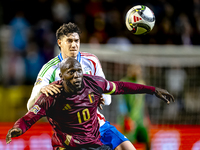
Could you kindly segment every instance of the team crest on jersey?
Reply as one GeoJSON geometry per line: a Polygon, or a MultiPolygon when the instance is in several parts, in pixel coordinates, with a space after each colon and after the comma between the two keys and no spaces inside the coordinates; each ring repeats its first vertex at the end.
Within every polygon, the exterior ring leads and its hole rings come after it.
{"type": "Polygon", "coordinates": [[[41,108],[37,105],[36,105],[32,108],[31,108],[30,112],[34,112],[32,113],[37,114],[40,110],[41,108]]]}
{"type": "Polygon", "coordinates": [[[86,71],[86,74],[92,75],[92,72],[90,71],[86,71]]]}
{"type": "Polygon", "coordinates": [[[42,80],[41,78],[38,78],[36,81],[35,85],[37,85],[41,84],[42,80]]]}
{"type": "Polygon", "coordinates": [[[93,75],[92,74],[92,72],[90,68],[89,67],[85,67],[84,70],[85,74],[93,75]]]}
{"type": "Polygon", "coordinates": [[[94,94],[93,93],[89,93],[88,96],[90,103],[93,103],[94,101],[94,94]]]}

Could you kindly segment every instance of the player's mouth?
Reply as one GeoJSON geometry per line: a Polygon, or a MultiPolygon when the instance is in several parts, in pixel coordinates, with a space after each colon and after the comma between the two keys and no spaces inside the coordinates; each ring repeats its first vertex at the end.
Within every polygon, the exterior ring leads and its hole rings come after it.
{"type": "Polygon", "coordinates": [[[75,81],[74,84],[76,86],[80,86],[81,85],[81,81],[75,81]]]}
{"type": "Polygon", "coordinates": [[[72,49],[74,50],[70,50],[71,52],[78,51],[76,49],[72,49]]]}

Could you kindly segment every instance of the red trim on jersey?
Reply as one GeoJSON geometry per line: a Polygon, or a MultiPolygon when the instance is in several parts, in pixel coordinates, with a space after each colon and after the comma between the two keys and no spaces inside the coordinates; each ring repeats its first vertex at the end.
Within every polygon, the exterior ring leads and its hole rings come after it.
{"type": "Polygon", "coordinates": [[[102,120],[106,121],[104,117],[103,117],[99,114],[97,114],[97,117],[101,120],[102,120]]]}
{"type": "Polygon", "coordinates": [[[96,75],[96,64],[93,60],[89,59],[87,60],[89,60],[93,63],[94,67],[95,70],[94,75],[96,75]]]}
{"type": "Polygon", "coordinates": [[[100,63],[98,58],[93,54],[83,52],[79,52],[81,53],[81,56],[92,57],[96,58],[97,59],[100,66],[102,69],[101,64],[102,63],[100,63]]]}

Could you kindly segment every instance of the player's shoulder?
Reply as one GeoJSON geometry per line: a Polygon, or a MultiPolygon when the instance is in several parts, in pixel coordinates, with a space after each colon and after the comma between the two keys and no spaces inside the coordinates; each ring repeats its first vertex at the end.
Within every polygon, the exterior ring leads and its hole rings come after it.
{"type": "Polygon", "coordinates": [[[86,52],[80,52],[82,58],[88,59],[97,60],[98,62],[98,57],[96,55],[86,52]]]}
{"type": "Polygon", "coordinates": [[[43,65],[46,66],[54,66],[59,64],[60,62],[60,58],[59,60],[58,56],[55,57],[50,60],[45,64],[43,65]]]}
{"type": "Polygon", "coordinates": [[[43,66],[39,73],[39,76],[44,76],[44,74],[46,74],[48,72],[53,72],[53,70],[56,70],[54,69],[59,68],[60,58],[59,60],[58,56],[55,57],[50,60],[45,64],[43,66]]]}
{"type": "Polygon", "coordinates": [[[93,89],[93,90],[99,92],[97,93],[101,92],[99,93],[103,92],[103,90],[107,82],[106,81],[103,77],[99,76],[90,75],[86,74],[84,74],[83,79],[84,84],[89,87],[93,89]]]}
{"type": "Polygon", "coordinates": [[[83,75],[86,80],[89,80],[93,82],[105,82],[106,81],[103,77],[95,75],[83,74],[85,75],[83,75]]]}
{"type": "Polygon", "coordinates": [[[80,52],[81,54],[81,61],[82,59],[81,64],[86,64],[84,65],[90,64],[88,65],[93,65],[96,70],[96,66],[98,69],[100,67],[101,69],[101,64],[99,60],[96,55],[90,53],[84,52],[80,52]]]}
{"type": "Polygon", "coordinates": [[[40,107],[44,107],[52,103],[54,99],[54,97],[50,95],[51,96],[47,96],[43,93],[41,93],[41,94],[37,100],[36,103],[36,105],[39,105],[40,107]]]}

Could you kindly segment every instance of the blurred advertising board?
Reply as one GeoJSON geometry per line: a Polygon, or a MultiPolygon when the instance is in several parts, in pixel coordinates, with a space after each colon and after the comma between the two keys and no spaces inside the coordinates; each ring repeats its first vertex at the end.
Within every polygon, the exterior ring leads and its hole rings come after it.
{"type": "MultiPolygon", "coordinates": [[[[200,150],[200,126],[198,125],[153,125],[150,130],[151,146],[151,150],[200,150]]],[[[39,122],[34,125],[25,133],[19,137],[13,138],[12,142],[10,144],[6,144],[5,138],[7,133],[10,128],[12,128],[13,123],[0,123],[0,149],[13,150],[31,150],[35,149],[40,150],[52,150],[51,141],[51,136],[53,133],[51,127],[48,123],[41,123],[39,122]]]]}

